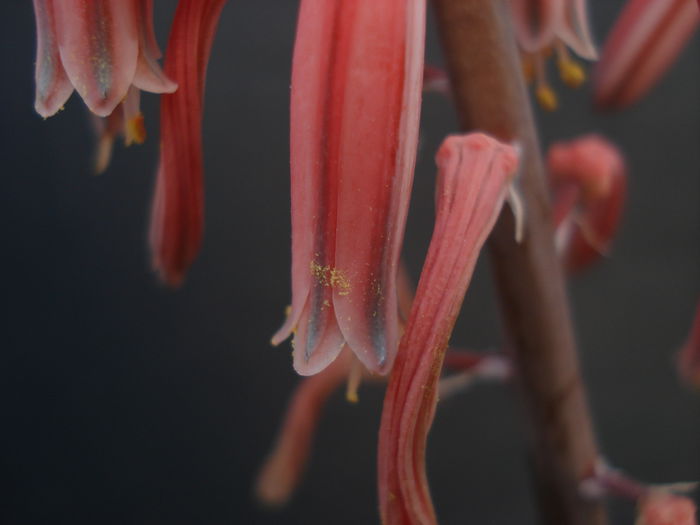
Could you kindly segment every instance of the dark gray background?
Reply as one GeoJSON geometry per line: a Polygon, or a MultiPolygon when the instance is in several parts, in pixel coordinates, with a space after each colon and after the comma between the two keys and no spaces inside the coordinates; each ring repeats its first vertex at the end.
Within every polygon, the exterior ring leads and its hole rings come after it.
{"type": "MultiPolygon", "coordinates": [[[[209,70],[204,131],[207,184],[207,230],[202,252],[179,292],[161,288],[149,271],[145,235],[157,150],[157,97],[143,96],[150,138],[144,147],[116,148],[113,164],[104,176],[93,177],[90,168],[93,141],[82,105],[74,94],[65,111],[45,122],[33,112],[34,23],[30,1],[5,0],[0,5],[3,116],[0,125],[0,162],[3,166],[0,214],[3,327],[0,333],[0,522],[11,524],[216,524],[230,523],[349,524],[377,522],[374,473],[376,433],[383,389],[364,386],[359,406],[348,406],[338,394],[327,407],[306,479],[288,509],[274,515],[257,507],[251,496],[251,481],[270,445],[294,383],[288,347],[273,349],[267,344],[289,300],[288,111],[290,66],[297,2],[278,0],[233,0],[224,11],[209,70]]],[[[593,115],[588,87],[571,93],[558,86],[563,108],[555,114],[538,114],[544,142],[597,130],[615,140],[629,156],[630,192],[624,222],[611,259],[570,283],[583,364],[602,448],[612,463],[646,480],[660,482],[700,479],[700,393],[687,391],[676,380],[673,356],[686,334],[700,289],[700,153],[700,55],[697,36],[676,67],[648,98],[632,110],[612,116],[593,115]]],[[[517,402],[508,387],[483,386],[440,404],[429,444],[429,471],[436,505],[443,524],[533,524],[537,522],[528,476],[526,448],[517,402]]],[[[449,102],[431,94],[424,101],[421,148],[405,251],[413,275],[417,277],[432,227],[433,155],[443,136],[457,124],[449,102]]],[[[502,339],[488,269],[480,264],[453,340],[479,349],[497,346],[502,339]]],[[[601,41],[622,2],[593,1],[595,32],[601,41]]],[[[163,46],[175,1],[156,1],[158,30],[163,46]]],[[[442,62],[431,19],[427,54],[432,63],[442,62]]],[[[615,504],[615,523],[632,523],[632,505],[615,504]]]]}

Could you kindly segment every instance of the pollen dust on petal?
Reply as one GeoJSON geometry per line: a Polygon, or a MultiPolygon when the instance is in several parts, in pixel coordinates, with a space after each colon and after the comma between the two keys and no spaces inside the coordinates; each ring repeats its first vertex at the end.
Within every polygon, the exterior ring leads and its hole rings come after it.
{"type": "Polygon", "coordinates": [[[321,265],[314,261],[311,261],[310,266],[311,273],[316,279],[319,284],[323,286],[327,286],[338,290],[338,294],[342,296],[350,294],[351,289],[351,285],[349,280],[345,274],[340,270],[329,265],[321,265]]]}

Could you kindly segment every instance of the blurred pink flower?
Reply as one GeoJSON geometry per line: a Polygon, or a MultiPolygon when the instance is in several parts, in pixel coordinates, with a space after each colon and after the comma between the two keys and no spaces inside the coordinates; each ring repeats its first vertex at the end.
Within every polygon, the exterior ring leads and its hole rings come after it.
{"type": "Polygon", "coordinates": [[[378,481],[381,518],[383,524],[427,524],[436,522],[425,471],[425,447],[437,400],[437,385],[447,345],[479,253],[499,214],[518,161],[515,149],[483,134],[475,133],[464,136],[451,136],[444,141],[438,153],[437,215],[433,235],[409,318],[386,393],[380,430],[378,460],[378,481]]]}
{"type": "Polygon", "coordinates": [[[294,331],[294,367],[302,376],[317,373],[330,364],[346,344],[371,372],[385,374],[390,370],[398,346],[399,330],[396,277],[412,182],[417,144],[423,70],[425,7],[424,0],[359,0],[351,2],[329,2],[325,0],[303,0],[300,7],[292,73],[291,116],[292,262],[292,306],[285,325],[274,335],[272,342],[277,345],[294,331]]]}
{"type": "Polygon", "coordinates": [[[608,37],[603,49],[601,59],[594,72],[594,86],[595,102],[599,107],[612,108],[622,108],[634,103],[645,95],[659,80],[676,59],[700,23],[700,11],[696,2],[688,0],[629,0],[608,37]]]}
{"type": "Polygon", "coordinates": [[[695,505],[690,498],[673,494],[659,490],[649,492],[650,493],[639,501],[638,516],[635,525],[696,525],[696,509],[695,505]]]}
{"type": "Polygon", "coordinates": [[[588,135],[566,142],[557,142],[550,147],[547,157],[547,164],[553,196],[553,219],[556,230],[555,237],[557,248],[568,271],[574,272],[586,268],[607,251],[619,225],[626,193],[626,171],[624,158],[618,149],[606,139],[598,135],[588,135]]]}

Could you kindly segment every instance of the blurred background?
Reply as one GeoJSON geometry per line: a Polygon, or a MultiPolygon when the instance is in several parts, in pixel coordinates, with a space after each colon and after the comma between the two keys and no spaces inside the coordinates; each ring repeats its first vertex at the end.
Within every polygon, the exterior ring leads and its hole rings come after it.
{"type": "MultiPolygon", "coordinates": [[[[0,210],[2,326],[0,333],[0,524],[341,524],[378,523],[375,480],[376,438],[383,388],[375,383],[361,387],[359,405],[348,405],[340,392],[332,398],[321,421],[308,471],[293,501],[282,511],[270,512],[257,505],[250,490],[257,470],[272,444],[289,395],[298,379],[292,371],[289,345],[271,348],[268,340],[283,319],[290,296],[288,113],[290,63],[298,2],[283,0],[234,0],[224,9],[209,68],[204,121],[207,208],[204,247],[181,290],[162,288],[149,269],[146,230],[158,146],[158,99],[146,93],[142,100],[149,136],[145,145],[126,149],[118,144],[109,170],[99,177],[92,174],[94,140],[82,102],[74,95],[62,112],[44,122],[33,110],[35,33],[31,1],[5,0],[0,5],[3,116],[0,122],[0,160],[3,172],[0,210]]],[[[700,50],[697,34],[674,68],[648,97],[632,109],[613,115],[593,114],[588,84],[576,92],[557,85],[562,109],[552,114],[536,113],[544,144],[597,130],[616,142],[628,156],[630,181],[624,221],[610,258],[571,282],[570,291],[582,361],[601,447],[611,463],[641,479],[658,483],[700,479],[700,393],[685,389],[676,378],[674,356],[687,334],[700,289],[700,50]]],[[[479,386],[440,404],[429,442],[428,467],[436,508],[443,524],[535,525],[538,521],[529,476],[527,450],[517,393],[506,386],[479,386]]],[[[420,152],[405,251],[411,274],[417,279],[432,227],[435,152],[445,134],[457,130],[451,102],[434,94],[424,98],[420,152]]],[[[481,261],[452,341],[476,349],[497,348],[503,338],[489,268],[481,261]]],[[[622,5],[622,0],[590,1],[595,36],[600,44],[622,5]]],[[[156,0],[156,29],[164,48],[175,1],[156,0]]],[[[442,64],[432,16],[428,28],[427,61],[442,64]]],[[[614,524],[633,523],[632,504],[613,503],[614,524]]]]}

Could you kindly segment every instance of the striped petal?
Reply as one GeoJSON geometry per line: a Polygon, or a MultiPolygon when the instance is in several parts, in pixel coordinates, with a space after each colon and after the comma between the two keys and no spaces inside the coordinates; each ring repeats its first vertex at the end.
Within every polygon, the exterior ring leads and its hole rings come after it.
{"type": "Polygon", "coordinates": [[[162,56],[155,37],[153,23],[153,0],[137,0],[138,16],[138,26],[139,54],[133,84],[139,89],[153,93],[173,93],[177,88],[177,84],[165,75],[157,61],[162,56]]]}
{"type": "Polygon", "coordinates": [[[292,244],[292,309],[287,322],[273,338],[275,345],[295,330],[294,368],[302,375],[314,374],[336,358],[344,340],[368,369],[380,373],[388,372],[398,345],[398,326],[396,276],[410,192],[417,144],[423,64],[425,2],[405,0],[344,2],[321,0],[303,0],[300,8],[292,78],[291,125],[292,244]]]}
{"type": "Polygon", "coordinates": [[[482,134],[447,137],[438,154],[437,215],[433,234],[406,329],[386,393],[380,429],[378,458],[379,494],[381,516],[383,524],[427,524],[436,523],[425,471],[425,447],[437,400],[437,385],[447,345],[480,251],[500,212],[510,180],[516,168],[517,157],[514,149],[482,134]]]}
{"type": "Polygon", "coordinates": [[[58,46],[56,30],[56,16],[54,10],[54,4],[52,0],[34,0],[34,9],[37,33],[37,55],[35,73],[36,86],[35,101],[35,109],[41,116],[46,118],[53,115],[60,110],[73,92],[73,87],[68,78],[61,61],[58,46]]]}
{"type": "Polygon", "coordinates": [[[524,52],[536,54],[554,43],[557,21],[561,19],[563,4],[561,0],[511,0],[511,8],[513,15],[513,22],[519,45],[524,52]]]}
{"type": "Polygon", "coordinates": [[[63,0],[55,7],[57,39],[61,60],[70,81],[93,113],[103,117],[109,115],[124,98],[134,78],[138,55],[137,14],[136,0],[63,0]]]}
{"type": "Polygon", "coordinates": [[[700,11],[696,3],[689,0],[665,0],[661,1],[631,0],[625,7],[606,42],[594,75],[594,92],[596,105],[605,108],[620,108],[630,105],[644,96],[658,81],[678,56],[700,22],[700,11]]]}
{"type": "Polygon", "coordinates": [[[203,229],[203,168],[201,136],[204,84],[208,59],[219,17],[226,0],[181,0],[178,5],[170,34],[165,63],[165,73],[180,86],[174,93],[161,95],[161,149],[151,221],[150,240],[153,267],[167,284],[176,285],[180,283],[199,250],[203,229]]]}
{"type": "Polygon", "coordinates": [[[563,41],[581,57],[590,60],[596,60],[598,56],[597,50],[592,38],[588,16],[586,0],[565,0],[561,20],[557,27],[556,33],[563,41]]]}

